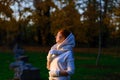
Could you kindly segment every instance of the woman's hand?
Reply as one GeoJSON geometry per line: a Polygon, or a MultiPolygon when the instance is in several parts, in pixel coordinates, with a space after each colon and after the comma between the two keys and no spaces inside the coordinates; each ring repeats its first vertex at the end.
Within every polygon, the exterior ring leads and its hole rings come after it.
{"type": "Polygon", "coordinates": [[[52,70],[49,71],[50,76],[55,77],[64,76],[68,76],[68,73],[65,71],[52,70]]]}
{"type": "Polygon", "coordinates": [[[49,73],[50,76],[55,77],[59,77],[59,75],[60,71],[58,70],[50,70],[49,73]]]}
{"type": "Polygon", "coordinates": [[[59,74],[61,76],[68,76],[68,73],[64,70],[65,71],[60,71],[59,74]]]}

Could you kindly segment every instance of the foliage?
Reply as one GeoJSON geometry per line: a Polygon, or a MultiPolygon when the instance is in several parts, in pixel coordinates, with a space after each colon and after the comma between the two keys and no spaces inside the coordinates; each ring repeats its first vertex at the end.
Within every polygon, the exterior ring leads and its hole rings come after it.
{"type": "Polygon", "coordinates": [[[32,18],[36,27],[36,30],[39,43],[43,44],[41,45],[45,45],[49,42],[46,41],[49,41],[48,36],[50,36],[50,23],[51,25],[50,20],[50,12],[51,8],[52,8],[56,7],[52,1],[51,0],[47,0],[43,1],[35,0],[34,3],[34,5],[36,9],[34,13],[33,14],[35,15],[31,16],[34,18],[32,18]]]}
{"type": "Polygon", "coordinates": [[[53,44],[54,40],[53,39],[58,29],[62,28],[66,28],[72,31],[75,35],[76,41],[78,46],[97,47],[98,45],[98,39],[100,31],[101,31],[102,45],[105,47],[109,44],[108,41],[110,42],[114,40],[114,38],[119,40],[120,38],[120,11],[119,9],[120,5],[120,1],[118,0],[101,0],[102,4],[100,8],[100,1],[98,0],[86,0],[82,1],[76,0],[64,0],[66,1],[60,0],[56,1],[52,0],[29,0],[29,3],[28,0],[0,0],[0,44],[8,44],[12,42],[15,38],[20,37],[21,43],[27,44],[31,44],[46,45],[53,44]]]}
{"type": "Polygon", "coordinates": [[[83,13],[83,24],[86,34],[85,32],[86,39],[86,43],[91,43],[95,42],[98,38],[97,38],[99,34],[99,26],[100,28],[99,23],[98,17],[99,19],[99,13],[98,6],[96,0],[95,2],[93,1],[94,2],[89,2],[87,6],[87,10],[83,13]]]}
{"type": "Polygon", "coordinates": [[[16,34],[13,33],[16,32],[17,28],[17,27],[14,26],[17,25],[13,22],[15,22],[15,20],[12,16],[13,11],[10,7],[10,6],[12,2],[12,0],[9,1],[9,0],[8,1],[2,0],[0,2],[0,29],[1,39],[1,43],[6,43],[7,40],[8,42],[12,40],[16,34]]]}

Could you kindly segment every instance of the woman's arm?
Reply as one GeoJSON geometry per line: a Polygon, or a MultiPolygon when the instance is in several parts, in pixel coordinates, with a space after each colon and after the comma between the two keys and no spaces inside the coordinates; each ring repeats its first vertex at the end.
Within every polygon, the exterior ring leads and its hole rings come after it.
{"type": "Polygon", "coordinates": [[[47,61],[47,69],[50,70],[50,61],[47,61]]]}
{"type": "Polygon", "coordinates": [[[63,71],[60,71],[59,74],[61,76],[67,76],[73,74],[74,74],[74,69],[75,71],[74,66],[74,61],[70,62],[68,62],[68,66],[67,70],[63,71]]]}
{"type": "Polygon", "coordinates": [[[47,66],[46,66],[48,70],[50,69],[50,65],[52,58],[52,54],[48,53],[47,58],[47,66]]]}
{"type": "Polygon", "coordinates": [[[67,61],[67,70],[63,71],[61,71],[58,73],[62,76],[66,76],[74,74],[75,67],[74,63],[74,59],[72,53],[68,56],[67,61]]]}

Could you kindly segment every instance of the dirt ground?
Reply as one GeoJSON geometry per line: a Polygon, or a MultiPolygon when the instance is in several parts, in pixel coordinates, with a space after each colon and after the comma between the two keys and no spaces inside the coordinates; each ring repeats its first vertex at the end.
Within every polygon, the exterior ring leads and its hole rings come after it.
{"type": "MultiPolygon", "coordinates": [[[[50,49],[50,47],[36,46],[23,46],[23,49],[25,49],[25,51],[31,51],[44,52],[48,52],[50,49]]],[[[78,52],[91,53],[98,53],[98,48],[79,48],[75,47],[73,50],[75,51],[73,52],[78,52]]],[[[120,49],[117,49],[117,50],[113,48],[102,48],[102,49],[101,53],[105,54],[109,54],[118,53],[120,52],[120,49]]],[[[0,46],[0,52],[12,51],[12,50],[5,46],[0,46]]]]}

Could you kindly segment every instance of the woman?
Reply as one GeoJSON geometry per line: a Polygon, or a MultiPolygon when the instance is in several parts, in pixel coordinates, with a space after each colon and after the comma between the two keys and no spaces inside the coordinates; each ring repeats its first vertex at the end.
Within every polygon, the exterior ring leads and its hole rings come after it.
{"type": "Polygon", "coordinates": [[[47,67],[49,71],[50,69],[49,74],[49,80],[70,80],[70,75],[72,75],[73,74],[75,69],[74,64],[73,50],[72,50],[75,45],[75,41],[74,36],[72,33],[67,30],[61,29],[63,30],[59,30],[56,36],[56,44],[54,45],[53,46],[50,50],[47,57],[47,67]]]}

